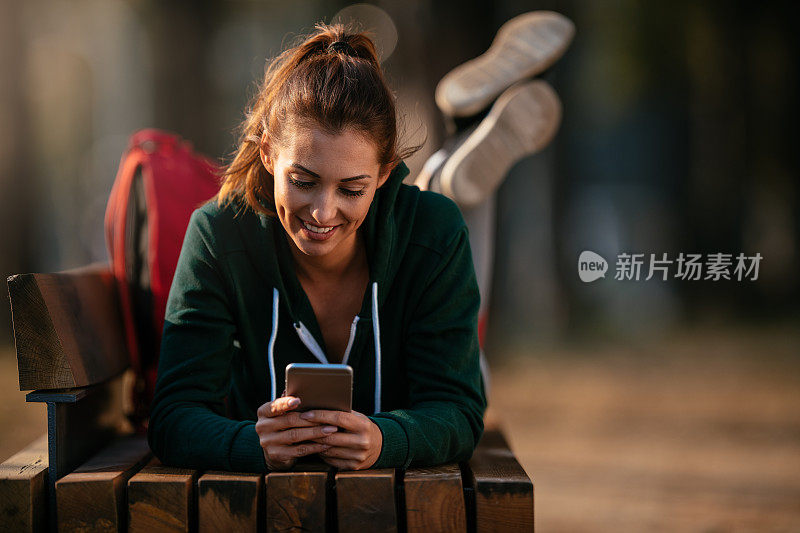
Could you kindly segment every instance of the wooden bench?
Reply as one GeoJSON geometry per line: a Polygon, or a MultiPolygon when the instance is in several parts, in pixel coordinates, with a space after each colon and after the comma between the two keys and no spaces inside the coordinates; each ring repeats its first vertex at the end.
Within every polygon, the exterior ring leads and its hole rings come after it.
{"type": "Polygon", "coordinates": [[[0,531],[173,531],[502,531],[533,531],[533,484],[512,454],[495,419],[487,414],[484,435],[470,461],[426,468],[338,471],[317,460],[304,459],[290,471],[259,474],[183,469],[162,465],[148,448],[145,436],[132,433],[123,413],[123,377],[128,365],[115,282],[106,264],[100,264],[61,273],[16,275],[8,278],[21,390],[32,390],[25,399],[47,404],[48,434],[0,465],[0,531]]]}

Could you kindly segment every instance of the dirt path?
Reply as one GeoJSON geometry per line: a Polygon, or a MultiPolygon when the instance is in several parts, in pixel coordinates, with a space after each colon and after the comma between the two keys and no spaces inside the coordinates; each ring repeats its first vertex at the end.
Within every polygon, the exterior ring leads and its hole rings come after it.
{"type": "Polygon", "coordinates": [[[576,348],[536,354],[493,369],[492,406],[503,414],[513,448],[535,483],[536,524],[539,531],[800,531],[800,336],[783,331],[757,333],[687,335],[655,347],[630,348],[576,348]]]}
{"type": "Polygon", "coordinates": [[[0,346],[0,461],[3,461],[40,436],[47,432],[46,408],[44,404],[34,403],[26,403],[25,398],[26,392],[19,392],[18,372],[15,354],[12,347],[0,346]]]}

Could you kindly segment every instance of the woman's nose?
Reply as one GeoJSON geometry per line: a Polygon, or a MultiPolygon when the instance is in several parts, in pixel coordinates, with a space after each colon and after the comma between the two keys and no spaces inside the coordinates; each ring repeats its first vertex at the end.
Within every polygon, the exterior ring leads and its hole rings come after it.
{"type": "Polygon", "coordinates": [[[320,191],[315,197],[311,207],[311,214],[315,221],[320,225],[333,225],[336,210],[335,191],[320,191]]]}

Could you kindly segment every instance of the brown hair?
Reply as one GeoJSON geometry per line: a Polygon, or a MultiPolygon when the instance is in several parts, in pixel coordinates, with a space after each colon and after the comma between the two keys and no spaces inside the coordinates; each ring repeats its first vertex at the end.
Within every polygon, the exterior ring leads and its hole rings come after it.
{"type": "Polygon", "coordinates": [[[274,178],[264,167],[259,156],[263,136],[271,147],[282,142],[283,127],[291,121],[317,125],[330,134],[337,134],[347,127],[352,127],[374,141],[378,149],[378,159],[382,169],[393,166],[419,149],[421,145],[402,150],[398,148],[398,132],[395,99],[384,78],[374,44],[366,34],[353,32],[341,24],[330,25],[316,24],[316,30],[298,45],[284,51],[269,64],[263,81],[248,108],[241,130],[239,145],[231,161],[222,171],[222,184],[217,200],[219,206],[226,205],[237,198],[243,198],[247,206],[260,213],[275,217],[273,192],[274,178]]]}

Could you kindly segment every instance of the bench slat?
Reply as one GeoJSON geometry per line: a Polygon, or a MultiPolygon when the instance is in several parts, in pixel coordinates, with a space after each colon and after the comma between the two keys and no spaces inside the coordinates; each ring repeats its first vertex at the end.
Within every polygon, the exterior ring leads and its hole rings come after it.
{"type": "Polygon", "coordinates": [[[317,462],[297,463],[291,472],[271,472],[266,477],[266,515],[268,532],[307,531],[326,531],[328,509],[327,486],[329,472],[333,469],[322,461],[317,462]]]}
{"type": "Polygon", "coordinates": [[[43,435],[24,449],[0,464],[0,531],[17,531],[36,532],[45,531],[47,527],[47,507],[46,480],[48,469],[48,442],[47,435],[43,435]]]}
{"type": "Polygon", "coordinates": [[[9,277],[8,284],[18,363],[20,390],[67,388],[80,387],[99,383],[124,371],[129,366],[114,277],[106,264],[97,264],[79,269],[50,274],[22,274],[9,277]]]}
{"type": "Polygon", "coordinates": [[[398,531],[397,521],[398,515],[395,502],[395,469],[377,469],[375,470],[349,471],[337,472],[335,476],[338,526],[339,533],[359,532],[364,531],[367,524],[369,530],[375,532],[394,532],[398,531]]]}
{"type": "Polygon", "coordinates": [[[150,459],[151,455],[145,436],[131,435],[120,438],[72,472],[55,482],[59,529],[68,530],[107,531],[111,532],[124,530],[127,519],[125,490],[128,480],[150,459]]]}
{"type": "Polygon", "coordinates": [[[198,520],[199,532],[256,532],[261,530],[264,485],[263,475],[252,473],[237,473],[218,471],[207,471],[197,480],[198,498],[198,520]]]}
{"type": "Polygon", "coordinates": [[[197,470],[170,467],[162,465],[158,458],[153,458],[143,469],[128,481],[128,498],[129,532],[134,533],[138,532],[151,533],[155,531],[190,531],[194,526],[193,488],[198,475],[197,470]]]}
{"type": "Polygon", "coordinates": [[[532,531],[534,527],[534,509],[533,484],[509,448],[501,431],[497,429],[486,429],[472,457],[467,463],[470,474],[469,483],[474,490],[476,514],[476,527],[478,532],[501,532],[532,531]]]}
{"type": "Polygon", "coordinates": [[[412,468],[406,471],[403,484],[404,488],[407,528],[408,532],[466,532],[466,513],[460,468],[458,464],[450,463],[443,466],[423,468],[412,468]]]}

